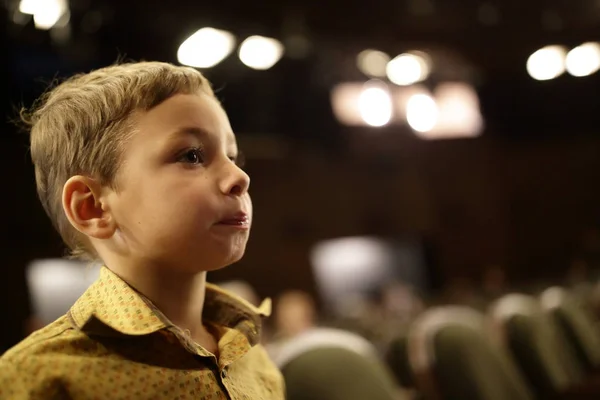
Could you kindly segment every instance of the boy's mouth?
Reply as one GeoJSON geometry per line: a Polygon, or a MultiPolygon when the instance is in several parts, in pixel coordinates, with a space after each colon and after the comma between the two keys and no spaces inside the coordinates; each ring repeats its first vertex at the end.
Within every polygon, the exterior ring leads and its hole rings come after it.
{"type": "Polygon", "coordinates": [[[218,222],[218,225],[223,225],[234,226],[245,227],[249,226],[250,220],[247,214],[240,212],[226,218],[218,222]]]}

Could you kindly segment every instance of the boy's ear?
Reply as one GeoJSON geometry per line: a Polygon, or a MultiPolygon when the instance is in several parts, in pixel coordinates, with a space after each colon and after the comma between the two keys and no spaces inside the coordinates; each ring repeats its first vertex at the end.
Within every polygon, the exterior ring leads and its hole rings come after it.
{"type": "Polygon", "coordinates": [[[106,239],[111,237],[114,233],[116,229],[116,224],[102,195],[102,187],[96,180],[84,176],[79,175],[69,178],[63,187],[62,200],[62,204],[67,218],[74,228],[80,232],[90,237],[100,239],[106,239]]]}

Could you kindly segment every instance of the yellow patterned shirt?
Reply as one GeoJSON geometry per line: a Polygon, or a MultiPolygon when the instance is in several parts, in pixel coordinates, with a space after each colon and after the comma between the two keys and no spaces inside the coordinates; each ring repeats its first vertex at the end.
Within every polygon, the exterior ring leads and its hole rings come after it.
{"type": "Polygon", "coordinates": [[[99,278],[73,306],[66,315],[28,337],[0,357],[0,400],[101,400],[192,399],[196,400],[239,399],[284,399],[283,378],[268,356],[259,341],[262,317],[270,314],[270,302],[258,308],[209,284],[206,291],[203,320],[221,332],[218,342],[218,359],[195,342],[183,331],[175,326],[148,300],[107,268],[103,266],[99,278]]]}

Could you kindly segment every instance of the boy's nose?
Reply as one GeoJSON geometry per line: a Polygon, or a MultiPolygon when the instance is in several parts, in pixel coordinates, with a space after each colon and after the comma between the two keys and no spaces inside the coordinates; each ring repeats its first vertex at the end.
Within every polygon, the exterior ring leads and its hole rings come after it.
{"type": "Polygon", "coordinates": [[[248,191],[250,182],[250,178],[247,173],[240,168],[236,165],[232,163],[232,168],[229,169],[227,177],[221,181],[221,190],[224,194],[229,195],[236,196],[240,196],[244,194],[248,191]]]}

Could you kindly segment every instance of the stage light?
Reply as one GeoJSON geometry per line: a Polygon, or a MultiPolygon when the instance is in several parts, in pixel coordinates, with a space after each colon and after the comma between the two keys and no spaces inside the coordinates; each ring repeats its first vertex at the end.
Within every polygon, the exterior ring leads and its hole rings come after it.
{"type": "Polygon", "coordinates": [[[271,38],[259,36],[251,36],[242,42],[239,51],[239,59],[248,67],[258,70],[266,70],[270,68],[278,62],[282,56],[284,48],[282,44],[278,40],[271,38]]]}
{"type": "Polygon", "coordinates": [[[591,42],[589,42],[574,48],[567,54],[566,61],[566,69],[569,74],[573,76],[580,77],[591,75],[600,69],[600,44],[591,42]]]}
{"type": "Polygon", "coordinates": [[[392,100],[387,88],[377,85],[367,83],[360,95],[358,101],[360,106],[358,106],[361,118],[367,124],[374,127],[380,127],[388,124],[392,116],[392,100]]]}
{"type": "Polygon", "coordinates": [[[43,7],[44,1],[45,0],[21,0],[19,4],[19,11],[24,14],[34,15],[37,9],[41,7],[43,7]]]}
{"type": "Polygon", "coordinates": [[[199,68],[210,68],[218,64],[232,52],[235,44],[235,37],[229,32],[208,27],[199,30],[183,42],[178,49],[177,56],[178,60],[181,64],[199,68]]]}
{"type": "Polygon", "coordinates": [[[473,137],[479,136],[483,128],[483,119],[480,111],[479,100],[477,94],[472,86],[466,83],[458,82],[451,83],[443,83],[437,86],[434,93],[434,97],[439,110],[437,122],[433,130],[421,134],[424,138],[433,139],[450,138],[473,137]]]}
{"type": "Polygon", "coordinates": [[[385,125],[390,122],[393,115],[391,96],[385,83],[378,81],[371,81],[366,83],[358,82],[348,82],[335,85],[331,92],[331,101],[333,112],[336,117],[342,124],[352,126],[368,126],[377,127],[385,125]]]}
{"type": "Polygon", "coordinates": [[[390,61],[386,67],[386,72],[390,81],[398,85],[405,86],[410,85],[425,80],[429,76],[430,70],[429,62],[426,55],[421,52],[411,52],[409,53],[401,54],[390,61]]]}
{"type": "Polygon", "coordinates": [[[432,130],[436,125],[438,118],[438,107],[434,99],[430,96],[426,94],[415,94],[408,101],[406,109],[406,115],[407,121],[410,127],[417,132],[424,133],[432,130]]]}
{"type": "Polygon", "coordinates": [[[50,30],[68,11],[68,7],[65,0],[21,0],[19,7],[19,11],[24,14],[29,14],[33,16],[35,27],[42,30],[50,30]]]}
{"type": "Polygon", "coordinates": [[[528,59],[526,64],[526,68],[529,74],[533,79],[540,80],[551,80],[563,74],[565,70],[565,63],[566,51],[564,47],[555,45],[547,46],[534,52],[528,59]]]}
{"type": "Polygon", "coordinates": [[[363,83],[355,82],[348,82],[335,85],[331,91],[331,102],[332,110],[337,120],[344,125],[353,126],[360,126],[365,124],[360,115],[358,100],[362,91],[363,83]]]}
{"type": "Polygon", "coordinates": [[[357,59],[357,66],[362,73],[366,75],[371,77],[382,78],[386,76],[386,67],[390,60],[390,56],[381,51],[370,49],[362,51],[358,54],[357,59]]]}

